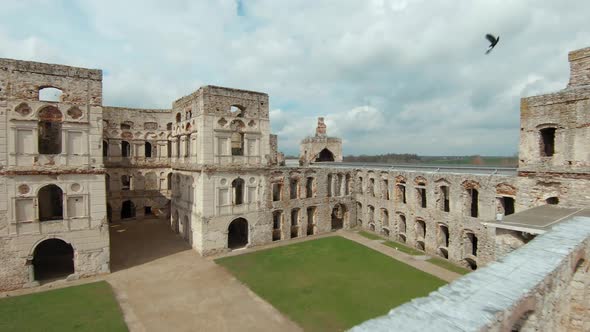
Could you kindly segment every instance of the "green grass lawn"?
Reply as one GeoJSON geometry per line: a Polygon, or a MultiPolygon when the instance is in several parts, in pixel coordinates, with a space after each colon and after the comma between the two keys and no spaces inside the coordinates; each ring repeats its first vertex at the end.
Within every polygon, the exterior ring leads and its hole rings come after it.
{"type": "Polygon", "coordinates": [[[0,331],[128,331],[120,309],[109,284],[103,281],[94,283],[53,290],[34,294],[5,298],[0,299],[0,331]]]}
{"type": "Polygon", "coordinates": [[[393,248],[397,248],[398,250],[407,254],[417,256],[422,255],[426,255],[426,253],[421,251],[417,249],[412,248],[398,242],[391,241],[387,241],[383,243],[383,244],[393,248]]]}
{"type": "Polygon", "coordinates": [[[383,238],[373,233],[370,233],[366,231],[359,231],[358,234],[363,236],[372,240],[383,240],[383,238]]]}
{"type": "Polygon", "coordinates": [[[446,269],[463,275],[468,273],[472,271],[465,268],[463,268],[443,259],[435,257],[428,259],[427,261],[433,264],[437,265],[446,269]]]}
{"type": "Polygon", "coordinates": [[[275,248],[237,256],[219,259],[215,261],[226,268],[256,293],[308,331],[342,331],[371,318],[386,314],[389,310],[414,298],[424,296],[446,283],[441,280],[371,249],[341,237],[335,236],[275,248]]]}
{"type": "Polygon", "coordinates": [[[421,251],[407,246],[398,242],[387,240],[383,238],[376,234],[365,231],[359,231],[358,234],[367,238],[374,240],[382,240],[386,241],[383,244],[393,248],[397,248],[400,251],[410,255],[425,255],[425,253],[421,251]]]}

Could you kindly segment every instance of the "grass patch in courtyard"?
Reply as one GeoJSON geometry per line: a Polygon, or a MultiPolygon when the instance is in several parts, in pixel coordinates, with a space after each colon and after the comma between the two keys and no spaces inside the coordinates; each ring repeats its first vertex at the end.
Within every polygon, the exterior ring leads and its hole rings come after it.
{"type": "Polygon", "coordinates": [[[397,248],[400,251],[410,255],[425,255],[425,253],[416,249],[407,246],[398,242],[387,240],[376,234],[365,231],[359,231],[358,234],[364,237],[368,238],[372,240],[384,240],[383,244],[393,248],[397,248]]]}
{"type": "Polygon", "coordinates": [[[128,331],[121,312],[110,285],[106,282],[102,281],[94,283],[53,290],[37,293],[0,299],[0,331],[110,331],[128,331]]]}
{"type": "Polygon", "coordinates": [[[417,249],[412,248],[398,242],[390,241],[389,240],[383,243],[383,244],[390,247],[395,248],[399,251],[403,252],[407,254],[417,256],[421,255],[425,255],[427,254],[417,249]]]}
{"type": "Polygon", "coordinates": [[[464,275],[470,272],[472,272],[471,271],[465,268],[463,268],[443,259],[435,257],[428,259],[427,261],[431,263],[439,266],[456,273],[464,275]]]}
{"type": "Polygon", "coordinates": [[[368,231],[359,231],[358,234],[369,239],[374,240],[383,240],[383,238],[375,234],[367,232],[368,231]]]}
{"type": "Polygon", "coordinates": [[[371,318],[386,314],[389,310],[414,298],[423,296],[445,284],[444,281],[364,246],[338,236],[334,236],[241,255],[219,259],[215,261],[230,271],[251,289],[297,323],[307,331],[342,331],[371,318]]]}

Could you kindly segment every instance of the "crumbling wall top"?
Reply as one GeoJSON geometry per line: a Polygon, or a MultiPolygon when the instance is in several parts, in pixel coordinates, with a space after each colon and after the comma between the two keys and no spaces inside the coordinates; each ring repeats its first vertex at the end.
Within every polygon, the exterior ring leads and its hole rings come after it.
{"type": "Polygon", "coordinates": [[[32,73],[46,75],[69,77],[102,81],[102,70],[98,69],[90,69],[70,66],[55,64],[51,64],[39,62],[15,60],[15,59],[0,58],[0,69],[5,70],[9,70],[32,73]]]}
{"type": "Polygon", "coordinates": [[[569,82],[568,87],[575,87],[585,85],[590,85],[590,47],[585,48],[573,51],[568,54],[568,59],[570,63],[570,78],[569,82]]]}
{"type": "Polygon", "coordinates": [[[103,112],[113,113],[122,112],[127,112],[148,113],[172,113],[172,109],[147,109],[133,108],[123,107],[107,106],[103,106],[103,112]]]}

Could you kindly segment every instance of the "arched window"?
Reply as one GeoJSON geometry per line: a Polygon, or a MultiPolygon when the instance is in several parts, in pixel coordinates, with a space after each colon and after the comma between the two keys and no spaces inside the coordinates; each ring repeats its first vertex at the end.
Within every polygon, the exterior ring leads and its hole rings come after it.
{"type": "Polygon", "coordinates": [[[103,147],[102,145],[103,151],[103,157],[107,157],[108,155],[108,142],[105,140],[103,140],[103,147]]]}
{"type": "Polygon", "coordinates": [[[62,119],[63,117],[61,112],[54,106],[49,106],[44,108],[39,112],[38,135],[38,150],[39,154],[47,154],[52,155],[61,153],[62,139],[61,135],[62,119]]]}
{"type": "Polygon", "coordinates": [[[181,120],[181,115],[182,114],[178,113],[176,115],[176,121],[178,124],[181,120]]]}
{"type": "Polygon", "coordinates": [[[476,218],[478,217],[478,200],[479,194],[477,189],[473,188],[467,190],[468,194],[469,202],[468,201],[469,206],[470,216],[476,218]]]}
{"type": "Polygon", "coordinates": [[[468,232],[465,232],[463,237],[464,245],[464,254],[467,255],[477,256],[478,248],[478,239],[477,237],[474,233],[466,231],[468,232]]]}
{"type": "Polygon", "coordinates": [[[244,133],[234,132],[231,136],[231,151],[233,156],[242,156],[244,151],[243,146],[244,148],[244,133]]]}
{"type": "Polygon", "coordinates": [[[342,204],[337,204],[333,207],[331,215],[331,230],[335,230],[343,228],[343,227],[347,214],[346,206],[342,204]]]}
{"type": "Polygon", "coordinates": [[[398,232],[401,234],[405,234],[406,232],[406,219],[405,215],[401,214],[399,214],[398,228],[398,232]]]}
{"type": "Polygon", "coordinates": [[[244,116],[243,112],[245,108],[239,105],[233,105],[230,107],[230,111],[232,115],[232,116],[239,117],[241,117],[240,118],[244,116]]]}
{"type": "Polygon", "coordinates": [[[172,124],[173,126],[172,122],[168,123],[167,122],[166,129],[168,130],[172,130],[172,124]]]}
{"type": "Polygon", "coordinates": [[[130,157],[131,155],[131,147],[128,141],[122,141],[121,144],[121,153],[122,157],[130,157]]]}
{"type": "Polygon", "coordinates": [[[450,212],[449,188],[447,185],[443,185],[438,188],[439,190],[439,197],[438,204],[440,209],[445,212],[450,212]]]}
{"type": "Polygon", "coordinates": [[[449,245],[449,233],[448,226],[439,223],[437,233],[437,238],[438,246],[441,247],[448,247],[449,245]]]}
{"type": "Polygon", "coordinates": [[[39,92],[39,101],[58,102],[60,102],[63,91],[57,88],[51,87],[47,87],[39,89],[38,94],[39,92]]]}
{"type": "Polygon", "coordinates": [[[281,239],[281,228],[283,216],[283,212],[280,210],[276,210],[278,211],[273,211],[272,215],[273,217],[273,226],[272,241],[276,241],[281,239]]]}
{"type": "Polygon", "coordinates": [[[63,192],[61,188],[56,185],[52,184],[51,185],[47,185],[40,189],[38,193],[39,221],[59,220],[63,219],[63,192]]]}
{"type": "Polygon", "coordinates": [[[147,158],[151,158],[152,156],[152,147],[151,143],[147,142],[145,142],[145,149],[144,147],[145,153],[145,157],[147,158]]]}
{"type": "Polygon", "coordinates": [[[121,178],[121,190],[130,190],[131,178],[130,176],[126,175],[122,175],[121,178]]]}
{"type": "Polygon", "coordinates": [[[420,239],[425,239],[426,237],[426,226],[424,221],[419,219],[417,219],[416,222],[416,236],[420,239]]]}
{"type": "Polygon", "coordinates": [[[233,201],[234,205],[238,205],[243,204],[244,188],[244,180],[240,178],[238,178],[232,181],[233,201]]]}

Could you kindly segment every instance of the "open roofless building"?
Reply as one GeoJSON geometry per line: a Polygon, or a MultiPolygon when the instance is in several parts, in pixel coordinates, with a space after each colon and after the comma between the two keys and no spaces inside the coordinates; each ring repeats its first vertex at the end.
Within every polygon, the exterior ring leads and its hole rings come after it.
{"type": "MultiPolygon", "coordinates": [[[[102,72],[98,70],[0,58],[0,258],[0,291],[36,285],[42,279],[65,277],[72,279],[109,272],[109,224],[159,218],[203,256],[341,229],[363,228],[472,269],[490,264],[571,216],[590,216],[590,47],[569,53],[571,70],[568,88],[551,94],[521,99],[519,162],[518,169],[406,167],[357,167],[335,163],[313,164],[322,161],[342,161],[341,139],[326,136],[326,126],[320,117],[315,137],[305,138],[301,146],[302,167],[278,166],[277,136],[270,133],[269,96],[263,93],[207,85],[173,102],[170,109],[138,109],[104,106],[102,102],[102,72]]],[[[583,271],[588,271],[588,251],[583,253],[583,271]]]]}

